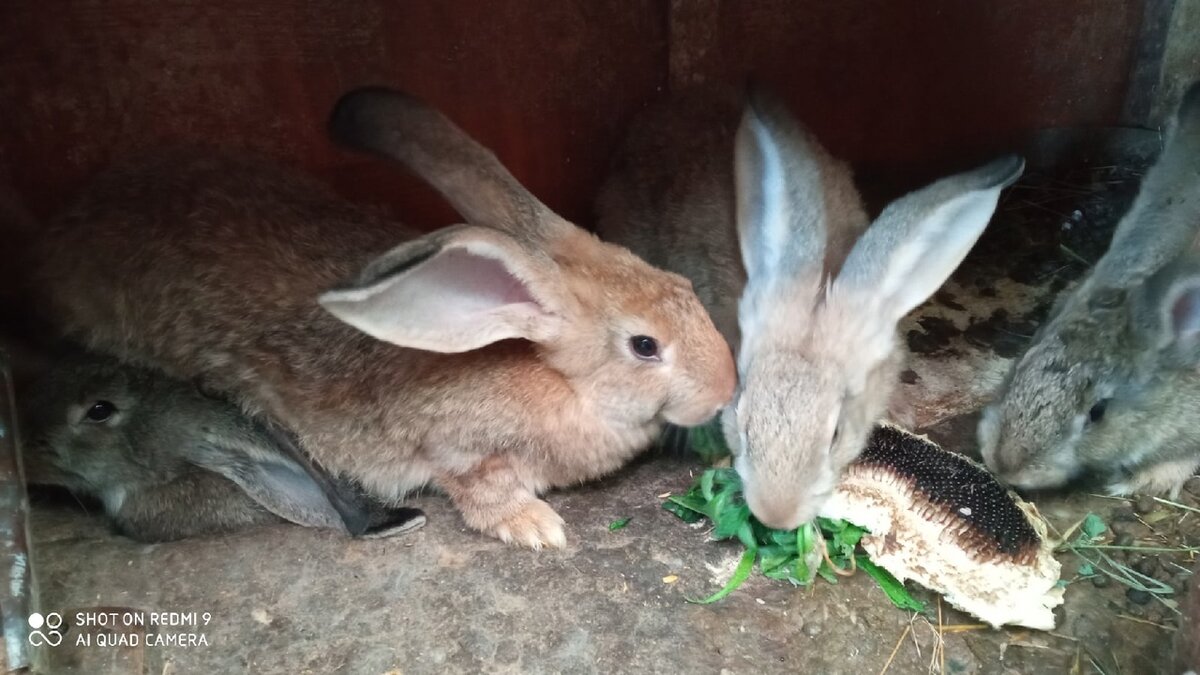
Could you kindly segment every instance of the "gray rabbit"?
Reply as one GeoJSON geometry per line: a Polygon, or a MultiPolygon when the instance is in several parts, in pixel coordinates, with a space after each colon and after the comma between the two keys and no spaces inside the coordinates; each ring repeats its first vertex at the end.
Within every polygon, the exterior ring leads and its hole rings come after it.
{"type": "Polygon", "coordinates": [[[996,400],[986,408],[977,431],[986,465],[1012,485],[1028,489],[1059,487],[1078,478],[1098,479],[1114,495],[1139,491],[1175,494],[1200,463],[1200,251],[1196,239],[1200,224],[1200,81],[1188,89],[1169,128],[1160,158],[1145,176],[1137,199],[1119,224],[1107,252],[1077,288],[1061,296],[1025,354],[1016,362],[996,400]]]}
{"type": "Polygon", "coordinates": [[[19,395],[26,476],[30,483],[61,486],[78,495],[98,499],[117,528],[124,535],[143,541],[165,541],[252,525],[285,521],[370,537],[388,536],[418,529],[425,521],[422,511],[410,508],[388,508],[366,502],[350,485],[336,482],[311,462],[286,431],[247,415],[227,401],[207,395],[193,384],[101,356],[73,351],[57,359],[52,367],[22,387],[19,395]]]}
{"type": "Polygon", "coordinates": [[[739,392],[721,420],[752,511],[764,524],[786,529],[812,518],[833,488],[844,467],[860,453],[874,424],[884,415],[899,379],[904,350],[896,335],[898,321],[937,290],[960,263],[989,222],[1001,190],[1020,176],[1024,162],[1014,155],[937,182],[892,202],[872,224],[866,213],[847,165],[833,158],[775,97],[756,87],[746,100],[708,87],[679,93],[636,119],[597,202],[598,232],[656,264],[690,278],[716,325],[738,352],[739,392]]]}

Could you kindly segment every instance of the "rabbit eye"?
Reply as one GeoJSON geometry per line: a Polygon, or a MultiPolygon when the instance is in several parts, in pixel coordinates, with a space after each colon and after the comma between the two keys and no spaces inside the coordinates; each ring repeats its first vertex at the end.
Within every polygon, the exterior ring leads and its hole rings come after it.
{"type": "Polygon", "coordinates": [[[1100,400],[1092,406],[1088,413],[1090,421],[1094,423],[1100,421],[1104,417],[1109,400],[1108,398],[1100,400]]]}
{"type": "Polygon", "coordinates": [[[89,408],[86,414],[86,420],[93,422],[104,422],[108,420],[116,410],[116,407],[111,403],[107,401],[97,401],[89,408]]]}
{"type": "Polygon", "coordinates": [[[630,338],[630,347],[636,356],[642,359],[649,360],[658,360],[659,346],[657,342],[654,338],[643,335],[637,335],[630,338]]]}

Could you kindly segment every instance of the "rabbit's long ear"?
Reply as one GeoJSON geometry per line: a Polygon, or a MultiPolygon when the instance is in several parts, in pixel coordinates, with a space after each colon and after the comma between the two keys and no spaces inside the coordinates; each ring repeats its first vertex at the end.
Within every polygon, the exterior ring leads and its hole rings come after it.
{"type": "Polygon", "coordinates": [[[265,509],[286,520],[300,525],[360,533],[366,526],[366,513],[362,514],[361,523],[351,515],[348,519],[333,506],[326,490],[322,488],[312,474],[299,463],[276,449],[245,440],[222,437],[207,440],[189,452],[189,459],[199,467],[221,475],[234,483],[265,509]]]}
{"type": "Polygon", "coordinates": [[[401,163],[437,189],[469,223],[496,228],[514,235],[537,239],[560,234],[571,225],[559,217],[530,193],[502,166],[493,153],[481,146],[442,114],[417,98],[403,92],[382,87],[363,87],[345,94],[334,106],[328,125],[330,135],[336,142],[351,148],[380,155],[401,163]]]}
{"type": "Polygon", "coordinates": [[[426,520],[420,509],[402,508],[387,509],[383,520],[378,517],[379,509],[375,507],[351,485],[335,479],[312,461],[289,432],[267,421],[249,420],[242,436],[214,435],[188,450],[187,457],[194,465],[220,475],[236,484],[243,492],[266,510],[290,522],[309,527],[337,530],[355,536],[391,536],[419,528],[426,520]]]}
{"type": "Polygon", "coordinates": [[[810,311],[822,279],[827,236],[828,206],[822,186],[828,156],[792,117],[779,100],[762,89],[753,89],[745,109],[735,142],[736,217],[740,248],[748,279],[739,308],[739,321],[745,346],[761,331],[763,320],[779,312],[778,301],[784,297],[789,308],[804,307],[810,311]]]}
{"type": "Polygon", "coordinates": [[[1135,332],[1140,338],[1143,348],[1162,355],[1167,367],[1194,367],[1200,363],[1200,258],[1195,251],[1187,251],[1149,278],[1132,293],[1132,319],[1135,332]]]}
{"type": "Polygon", "coordinates": [[[1094,277],[1109,286],[1126,286],[1154,273],[1188,246],[1200,227],[1200,80],[1187,90],[1167,131],[1165,143],[1159,158],[1143,178],[1139,193],[1129,211],[1118,225],[1108,252],[1097,264],[1094,277]]]}
{"type": "MultiPolygon", "coordinates": [[[[254,425],[261,434],[272,441],[279,455],[291,471],[292,482],[304,486],[305,502],[321,513],[327,515],[312,492],[311,486],[301,477],[295,475],[295,470],[299,469],[324,497],[325,501],[338,515],[346,531],[353,536],[361,535],[371,527],[369,506],[354,489],[343,481],[336,480],[322,468],[301,448],[298,440],[290,431],[268,420],[254,420],[254,425]]],[[[282,506],[280,499],[271,497],[267,489],[258,497],[243,485],[244,490],[266,508],[286,519],[301,524],[308,524],[290,517],[273,508],[266,502],[271,501],[282,506]]],[[[268,458],[263,455],[258,462],[268,458]]]]}
{"type": "Polygon", "coordinates": [[[439,231],[397,247],[369,264],[351,285],[324,293],[318,302],[343,321],[376,338],[404,347],[444,353],[466,352],[504,339],[521,338],[537,342],[549,340],[560,334],[563,291],[556,264],[546,255],[522,245],[505,234],[485,228],[461,226],[439,231]]]}
{"type": "Polygon", "coordinates": [[[832,289],[830,302],[845,306],[837,312],[845,317],[856,316],[856,321],[867,333],[863,338],[891,335],[900,319],[934,293],[955,270],[982,233],[994,212],[1001,190],[1015,181],[1023,171],[1024,160],[1016,156],[1007,156],[971,171],[945,178],[899,199],[888,206],[852,249],[832,289]]]}
{"type": "Polygon", "coordinates": [[[282,512],[290,504],[267,489],[260,490],[258,496],[243,486],[249,495],[273,513],[298,524],[319,527],[320,523],[298,520],[306,513],[320,513],[323,520],[328,515],[312,494],[311,486],[294,474],[294,468],[300,468],[324,496],[327,502],[337,513],[346,532],[352,536],[374,538],[395,536],[413,531],[423,526],[426,520],[423,511],[409,507],[386,507],[372,502],[356,485],[345,479],[336,479],[311,459],[291,432],[267,420],[254,422],[263,435],[271,439],[285,462],[293,465],[292,482],[305,485],[303,503],[311,508],[307,511],[292,511],[292,516],[282,512]]]}

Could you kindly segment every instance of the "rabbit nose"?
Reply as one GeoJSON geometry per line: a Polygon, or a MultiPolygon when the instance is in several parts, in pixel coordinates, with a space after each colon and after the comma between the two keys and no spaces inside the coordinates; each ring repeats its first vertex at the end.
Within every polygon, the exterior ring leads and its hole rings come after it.
{"type": "Polygon", "coordinates": [[[1019,473],[1023,465],[1022,458],[1026,457],[1030,454],[1024,451],[1016,452],[1011,451],[1007,452],[1002,452],[997,449],[990,452],[983,453],[984,463],[993,473],[1002,478],[1009,475],[1019,473]]]}
{"type": "Polygon", "coordinates": [[[747,502],[753,515],[763,524],[770,528],[786,530],[792,530],[798,527],[809,518],[798,496],[791,495],[774,499],[764,500],[758,498],[748,491],[746,494],[747,502]]]}

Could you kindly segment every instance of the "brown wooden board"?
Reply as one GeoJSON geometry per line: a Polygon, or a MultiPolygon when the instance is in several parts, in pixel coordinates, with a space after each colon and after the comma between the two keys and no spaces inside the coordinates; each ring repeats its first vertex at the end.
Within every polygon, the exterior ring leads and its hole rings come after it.
{"type": "Polygon", "coordinates": [[[336,151],[324,137],[324,117],[343,90],[366,83],[399,85],[435,103],[499,155],[517,176],[553,207],[576,219],[585,215],[625,113],[653,95],[665,79],[665,41],[661,4],[652,0],[458,1],[214,0],[89,2],[10,0],[0,14],[0,160],[36,215],[45,217],[82,179],[118,155],[169,140],[210,141],[229,146],[260,149],[322,175],[353,199],[405,205],[405,215],[419,226],[451,222],[454,215],[414,182],[375,161],[336,151]]]}
{"type": "Polygon", "coordinates": [[[777,86],[834,151],[853,161],[890,165],[943,159],[998,145],[1021,132],[1047,126],[1113,125],[1119,121],[1144,13],[1141,0],[1009,0],[999,3],[935,0],[930,2],[787,0],[669,2],[665,0],[453,1],[223,0],[124,0],[119,2],[8,0],[0,17],[0,177],[7,175],[38,217],[53,212],[72,188],[115,156],[170,140],[198,140],[263,150],[322,175],[352,199],[402,206],[408,220],[425,227],[455,220],[454,215],[417,182],[371,160],[336,151],[323,136],[323,117],[344,89],[367,82],[400,85],[438,104],[500,156],[538,195],[570,217],[585,221],[611,147],[627,117],[668,83],[697,75],[737,81],[750,72],[777,86]]]}

